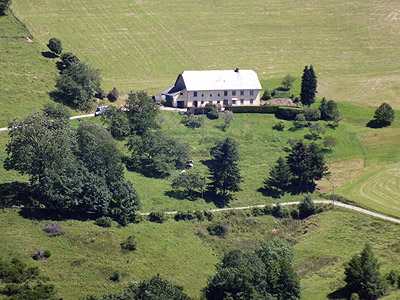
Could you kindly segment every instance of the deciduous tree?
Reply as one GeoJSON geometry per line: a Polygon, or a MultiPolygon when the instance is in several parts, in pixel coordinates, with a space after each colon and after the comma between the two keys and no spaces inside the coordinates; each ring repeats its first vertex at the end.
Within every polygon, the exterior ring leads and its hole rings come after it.
{"type": "Polygon", "coordinates": [[[62,50],[62,44],[60,40],[54,37],[50,39],[47,45],[49,49],[49,50],[58,55],[61,54],[62,50]]]}
{"type": "Polygon", "coordinates": [[[392,107],[388,104],[384,102],[376,109],[374,117],[375,121],[378,123],[379,127],[383,127],[388,126],[394,121],[395,113],[392,107]]]}
{"type": "Polygon", "coordinates": [[[286,90],[290,90],[290,89],[293,85],[296,79],[295,78],[295,77],[289,74],[287,74],[283,79],[281,83],[282,83],[282,84],[286,90]]]}

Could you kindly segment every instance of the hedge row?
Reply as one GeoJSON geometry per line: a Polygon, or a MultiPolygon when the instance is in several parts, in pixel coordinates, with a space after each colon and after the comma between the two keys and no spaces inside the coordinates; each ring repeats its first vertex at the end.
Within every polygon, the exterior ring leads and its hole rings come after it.
{"type": "Polygon", "coordinates": [[[225,109],[228,110],[232,111],[234,113],[269,113],[271,114],[276,113],[279,108],[279,106],[275,105],[271,105],[267,106],[226,106],[225,109]]]}
{"type": "Polygon", "coordinates": [[[301,113],[302,111],[302,110],[298,108],[286,107],[279,107],[275,114],[276,118],[280,119],[289,120],[295,120],[297,115],[301,113]]]}

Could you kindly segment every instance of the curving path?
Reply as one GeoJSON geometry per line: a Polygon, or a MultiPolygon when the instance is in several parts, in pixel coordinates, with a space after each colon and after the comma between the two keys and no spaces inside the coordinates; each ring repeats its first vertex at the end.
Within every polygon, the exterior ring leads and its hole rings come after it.
{"type": "MultiPolygon", "coordinates": [[[[353,205],[350,205],[335,201],[329,200],[314,200],[314,203],[333,204],[333,205],[360,212],[361,213],[385,220],[400,224],[400,219],[393,218],[358,207],[353,205]]],[[[255,208],[263,208],[267,205],[263,204],[264,205],[257,205],[241,207],[225,208],[215,209],[211,209],[208,211],[213,212],[229,211],[238,210],[245,210],[255,208]]],[[[280,203],[281,206],[297,205],[301,202],[296,201],[294,202],[288,202],[280,203]]],[[[173,215],[178,211],[169,211],[164,214],[173,215]]],[[[151,213],[141,213],[139,215],[147,216],[151,213]]],[[[278,204],[272,204],[272,206],[276,206],[278,204]]]]}

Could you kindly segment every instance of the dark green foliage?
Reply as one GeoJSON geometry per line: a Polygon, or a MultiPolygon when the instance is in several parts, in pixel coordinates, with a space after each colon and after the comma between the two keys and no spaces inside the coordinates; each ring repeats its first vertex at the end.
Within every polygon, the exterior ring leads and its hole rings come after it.
{"type": "Polygon", "coordinates": [[[303,72],[301,87],[301,92],[300,96],[302,104],[305,105],[309,106],[314,103],[315,99],[315,95],[317,92],[317,78],[314,71],[312,64],[309,69],[307,65],[303,72]]]}
{"type": "Polygon", "coordinates": [[[271,99],[271,91],[267,89],[266,89],[263,94],[261,98],[261,99],[266,101],[267,100],[271,99]]]}
{"type": "Polygon", "coordinates": [[[17,258],[13,258],[10,263],[2,261],[0,261],[0,279],[5,283],[15,283],[19,284],[24,282],[30,280],[37,278],[39,274],[39,271],[37,267],[27,267],[27,265],[17,258]]]}
{"type": "Polygon", "coordinates": [[[387,289],[380,277],[379,266],[378,262],[373,253],[371,247],[368,243],[360,254],[362,255],[354,255],[345,268],[345,276],[346,288],[352,293],[357,293],[361,299],[370,300],[374,300],[384,295],[387,289]]]}
{"type": "Polygon", "coordinates": [[[275,105],[265,105],[263,106],[228,106],[224,109],[234,112],[232,113],[257,113],[272,114],[276,113],[279,108],[279,106],[275,105]]]}
{"type": "Polygon", "coordinates": [[[321,119],[321,113],[319,109],[307,107],[303,107],[305,108],[301,109],[301,113],[304,115],[306,120],[309,121],[317,121],[321,119]]]}
{"type": "Polygon", "coordinates": [[[203,221],[205,217],[205,212],[197,211],[188,211],[186,212],[178,211],[175,215],[174,217],[175,221],[182,221],[180,220],[189,221],[194,220],[203,221]]]}
{"type": "Polygon", "coordinates": [[[64,69],[68,69],[71,65],[81,62],[80,61],[77,56],[69,52],[65,52],[60,56],[61,62],[59,68],[62,72],[64,69]]]}
{"type": "Polygon", "coordinates": [[[135,238],[136,237],[132,235],[128,237],[127,238],[127,239],[120,244],[121,248],[121,249],[129,251],[135,251],[137,248],[137,243],[135,238]]]}
{"type": "Polygon", "coordinates": [[[274,125],[273,125],[272,129],[275,130],[279,131],[283,131],[285,127],[285,123],[283,121],[279,121],[279,122],[274,125]]]}
{"type": "Polygon", "coordinates": [[[255,217],[264,215],[264,210],[262,208],[258,207],[254,207],[253,209],[252,207],[251,213],[254,217],[255,215],[255,217]]]}
{"type": "Polygon", "coordinates": [[[40,260],[48,258],[51,256],[51,251],[49,250],[44,250],[40,249],[35,252],[31,254],[31,257],[35,260],[40,260]]]}
{"type": "Polygon", "coordinates": [[[99,70],[94,69],[88,64],[79,61],[71,64],[68,68],[63,71],[61,75],[56,81],[56,87],[57,89],[55,98],[58,98],[66,104],[74,108],[84,111],[88,111],[92,108],[94,100],[93,96],[100,88],[101,79],[99,70]]]}
{"type": "Polygon", "coordinates": [[[332,100],[327,101],[325,100],[327,99],[323,98],[320,105],[319,109],[321,113],[321,120],[332,121],[331,127],[333,128],[337,127],[339,123],[343,118],[339,112],[337,106],[336,102],[332,100]]]}
{"type": "Polygon", "coordinates": [[[97,218],[94,223],[95,225],[106,228],[110,228],[112,225],[112,219],[109,217],[108,217],[102,216],[104,217],[97,218]]]}
{"type": "Polygon", "coordinates": [[[183,292],[183,288],[175,285],[157,275],[152,278],[148,280],[144,280],[137,284],[132,284],[127,287],[122,293],[118,294],[109,294],[98,297],[92,296],[88,296],[82,299],[85,300],[190,300],[190,298],[183,292]]]}
{"type": "Polygon", "coordinates": [[[309,126],[308,125],[308,123],[304,115],[305,114],[298,114],[295,118],[294,122],[293,120],[293,125],[297,128],[301,128],[309,126]]]}
{"type": "Polygon", "coordinates": [[[131,132],[136,134],[140,136],[144,134],[151,129],[155,129],[159,128],[159,123],[158,125],[157,118],[159,113],[159,109],[151,97],[144,91],[139,91],[141,92],[130,93],[126,102],[125,107],[127,110],[127,115],[131,128],[131,132]]]}
{"type": "Polygon", "coordinates": [[[47,224],[43,230],[49,235],[47,236],[54,237],[63,235],[67,232],[55,221],[53,221],[48,224],[47,224]]]}
{"type": "Polygon", "coordinates": [[[225,254],[221,263],[217,265],[217,270],[216,275],[209,279],[205,292],[206,299],[213,300],[237,300],[264,300],[268,299],[283,300],[289,299],[294,300],[300,299],[300,290],[299,281],[291,265],[294,253],[292,248],[285,240],[277,239],[264,243],[254,252],[243,252],[240,250],[233,250],[225,254]]]}
{"type": "Polygon", "coordinates": [[[197,192],[202,191],[205,186],[206,182],[204,177],[197,173],[191,172],[185,172],[178,175],[180,176],[175,177],[171,185],[174,190],[177,191],[181,189],[184,189],[186,193],[186,197],[191,198],[194,196],[193,192],[197,192]]]}
{"type": "Polygon", "coordinates": [[[393,122],[395,117],[395,113],[392,107],[388,104],[384,102],[375,110],[374,120],[376,124],[375,128],[376,127],[384,127],[389,126],[393,122]]]}
{"type": "Polygon", "coordinates": [[[209,109],[207,113],[207,117],[212,120],[220,118],[219,117],[219,112],[217,106],[214,104],[206,104],[206,108],[207,106],[209,109]]]}
{"type": "Polygon", "coordinates": [[[7,10],[8,7],[11,2],[11,0],[0,0],[0,16],[4,15],[6,10],[7,10]]]}
{"type": "Polygon", "coordinates": [[[296,79],[295,78],[295,77],[289,74],[287,74],[283,79],[281,83],[282,83],[282,84],[286,90],[290,90],[290,89],[293,85],[296,79]]]}
{"type": "Polygon", "coordinates": [[[316,213],[316,209],[315,205],[310,196],[306,196],[303,200],[299,205],[298,207],[299,213],[299,217],[302,219],[304,219],[316,213]]]}
{"type": "Polygon", "coordinates": [[[68,108],[61,104],[57,104],[51,103],[49,102],[44,105],[43,111],[43,115],[44,115],[51,119],[66,123],[68,123],[71,116],[71,112],[68,108]]]}
{"type": "Polygon", "coordinates": [[[201,116],[196,115],[192,113],[188,113],[183,117],[182,122],[186,127],[193,129],[201,127],[203,123],[203,120],[201,116]]]}
{"type": "Polygon", "coordinates": [[[75,210],[95,212],[100,215],[108,215],[118,218],[122,217],[130,219],[135,216],[135,212],[140,204],[132,185],[124,181],[123,168],[121,160],[121,153],[116,143],[108,132],[102,126],[81,122],[77,130],[74,129],[61,117],[34,114],[26,117],[24,121],[15,120],[10,123],[12,130],[9,131],[10,140],[7,146],[7,157],[4,164],[7,169],[13,169],[30,176],[31,188],[34,195],[40,203],[48,208],[63,210],[75,210]]]}
{"type": "Polygon", "coordinates": [[[321,103],[319,107],[319,108],[321,115],[321,120],[326,120],[328,119],[327,108],[327,101],[325,97],[323,97],[321,101],[321,103]]]}
{"type": "Polygon", "coordinates": [[[312,143],[308,146],[301,141],[298,141],[293,147],[287,158],[287,163],[289,166],[292,173],[292,187],[299,191],[313,191],[315,188],[314,180],[320,180],[323,176],[327,174],[328,169],[325,163],[324,156],[321,150],[317,144],[312,143]]]}
{"type": "Polygon", "coordinates": [[[276,112],[275,115],[275,117],[279,119],[290,120],[295,120],[296,116],[301,113],[301,110],[299,108],[283,107],[279,107],[276,112]]]}
{"type": "Polygon", "coordinates": [[[122,276],[121,275],[120,270],[119,272],[118,270],[114,272],[112,276],[110,276],[110,280],[114,282],[118,282],[120,281],[122,276]]]}
{"type": "Polygon", "coordinates": [[[119,96],[119,94],[118,90],[114,87],[112,90],[111,89],[107,95],[108,100],[111,102],[113,102],[117,100],[119,96]]]}
{"type": "Polygon", "coordinates": [[[275,218],[285,218],[289,217],[289,214],[279,203],[273,207],[271,213],[275,218]]]}
{"type": "Polygon", "coordinates": [[[398,273],[392,269],[389,273],[386,278],[388,283],[395,288],[397,288],[398,287],[398,283],[400,278],[398,273]]]}
{"type": "Polygon", "coordinates": [[[269,176],[265,181],[265,188],[275,191],[280,196],[283,192],[288,190],[291,184],[292,178],[292,174],[290,168],[286,162],[284,158],[280,157],[272,168],[270,172],[269,176]]]}
{"type": "Polygon", "coordinates": [[[106,125],[108,130],[114,138],[121,140],[130,135],[131,131],[131,128],[126,114],[123,110],[118,108],[114,106],[109,106],[103,113],[101,117],[102,118],[102,122],[106,125]]]}
{"type": "Polygon", "coordinates": [[[215,222],[217,223],[213,223],[208,226],[207,229],[210,235],[218,236],[219,237],[224,237],[229,233],[230,229],[228,226],[219,222],[215,222]]]}
{"type": "Polygon", "coordinates": [[[242,179],[238,165],[239,158],[238,145],[234,140],[228,137],[224,140],[220,141],[210,150],[210,154],[213,158],[210,165],[210,179],[209,190],[218,197],[219,205],[226,205],[230,199],[230,192],[236,192],[240,190],[240,183],[242,179]]]}
{"type": "Polygon", "coordinates": [[[309,125],[310,135],[307,135],[308,138],[312,140],[316,140],[321,138],[320,135],[325,133],[325,128],[318,122],[314,122],[309,125]]]}
{"type": "Polygon", "coordinates": [[[161,211],[157,211],[155,212],[151,212],[149,215],[149,220],[150,222],[161,223],[165,222],[167,219],[167,217],[165,213],[161,211]]]}
{"type": "Polygon", "coordinates": [[[150,132],[150,131],[140,136],[132,136],[127,143],[129,150],[132,152],[128,162],[128,166],[133,169],[139,171],[148,176],[157,177],[164,177],[170,175],[173,170],[184,168],[189,157],[189,145],[173,138],[160,132],[150,132]]]}
{"type": "Polygon", "coordinates": [[[50,39],[47,45],[47,46],[50,50],[52,52],[59,55],[62,51],[62,44],[60,40],[54,37],[50,39]]]}
{"type": "Polygon", "coordinates": [[[206,107],[189,108],[188,107],[187,111],[188,116],[189,114],[200,115],[206,114],[212,109],[208,106],[204,106],[206,107]]]}

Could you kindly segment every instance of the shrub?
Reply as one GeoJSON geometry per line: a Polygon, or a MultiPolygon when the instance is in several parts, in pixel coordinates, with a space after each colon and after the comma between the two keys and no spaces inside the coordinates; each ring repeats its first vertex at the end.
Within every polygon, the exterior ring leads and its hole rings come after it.
{"type": "Polygon", "coordinates": [[[271,92],[267,89],[266,89],[263,94],[261,98],[263,100],[267,100],[271,99],[271,92]]]}
{"type": "Polygon", "coordinates": [[[94,224],[98,226],[107,228],[111,227],[112,223],[112,219],[110,217],[106,217],[104,216],[102,217],[101,217],[95,220],[94,224]]]}
{"type": "Polygon", "coordinates": [[[394,287],[396,287],[396,285],[398,285],[399,280],[399,276],[397,272],[393,270],[391,270],[387,276],[387,278],[386,278],[388,282],[388,283],[394,287]]]}
{"type": "Polygon", "coordinates": [[[294,219],[298,219],[299,217],[299,210],[296,208],[292,208],[290,211],[290,216],[294,219]]]}
{"type": "Polygon", "coordinates": [[[113,102],[117,100],[119,96],[119,94],[118,90],[114,87],[112,90],[111,89],[107,95],[108,100],[111,102],[113,102]]]}
{"type": "Polygon", "coordinates": [[[31,254],[31,257],[35,260],[41,260],[47,258],[49,258],[51,256],[51,252],[50,250],[46,250],[40,249],[35,252],[31,254]]]}
{"type": "Polygon", "coordinates": [[[217,106],[213,104],[206,104],[206,107],[210,109],[209,110],[207,113],[207,117],[212,120],[220,118],[219,117],[219,112],[217,106]]]}
{"type": "Polygon", "coordinates": [[[306,120],[305,116],[302,114],[298,114],[293,122],[293,125],[297,128],[301,128],[306,127],[308,126],[308,122],[306,120]]]}
{"type": "Polygon", "coordinates": [[[360,300],[359,295],[356,293],[352,293],[350,299],[351,300],[360,300]]]}
{"type": "Polygon", "coordinates": [[[268,204],[264,207],[263,211],[265,215],[272,215],[273,208],[274,207],[268,204]]]}
{"type": "Polygon", "coordinates": [[[284,210],[282,206],[278,203],[277,205],[272,208],[272,215],[277,218],[286,218],[290,215],[289,214],[286,210],[284,210]]]}
{"type": "Polygon", "coordinates": [[[321,119],[321,112],[320,110],[316,108],[304,107],[301,111],[301,112],[305,117],[307,121],[317,121],[321,119]]]}
{"type": "Polygon", "coordinates": [[[189,115],[185,115],[182,121],[183,124],[187,127],[193,129],[198,128],[202,126],[202,117],[200,116],[198,116],[192,113],[187,114],[189,115]]]}
{"type": "Polygon", "coordinates": [[[263,106],[228,106],[224,109],[229,110],[235,113],[255,113],[272,114],[276,113],[279,107],[280,106],[274,105],[267,105],[263,106]]]}
{"type": "Polygon", "coordinates": [[[280,119],[289,120],[295,120],[296,116],[300,113],[301,113],[301,110],[297,108],[285,107],[279,107],[276,112],[275,114],[276,118],[280,119]]]}
{"type": "Polygon", "coordinates": [[[273,125],[272,129],[275,130],[279,131],[283,131],[285,127],[285,123],[283,121],[279,121],[279,122],[274,125],[273,125]]]}
{"type": "Polygon", "coordinates": [[[47,233],[49,237],[54,237],[62,235],[63,235],[67,232],[55,221],[53,221],[45,226],[43,230],[47,233]]]}
{"type": "Polygon", "coordinates": [[[225,237],[229,232],[229,227],[226,225],[219,223],[213,223],[208,226],[207,229],[210,235],[212,235],[220,237],[225,237]]]}
{"type": "Polygon", "coordinates": [[[120,245],[123,250],[134,251],[137,249],[137,243],[134,236],[132,235],[131,235],[124,241],[120,244],[120,245]]]}
{"type": "Polygon", "coordinates": [[[299,205],[298,207],[299,211],[299,217],[303,219],[308,217],[316,213],[316,209],[315,205],[310,196],[308,196],[304,198],[304,199],[299,205]]]}
{"type": "Polygon", "coordinates": [[[166,221],[167,219],[167,218],[164,212],[160,211],[155,211],[157,212],[151,212],[149,216],[149,221],[151,222],[162,223],[166,221]]]}
{"type": "Polygon", "coordinates": [[[50,51],[55,53],[56,54],[61,54],[62,50],[62,44],[60,40],[54,37],[50,39],[47,45],[50,51]]]}
{"type": "Polygon", "coordinates": [[[119,272],[118,270],[114,272],[112,276],[111,275],[109,279],[114,282],[119,282],[121,279],[121,275],[120,270],[119,272]]]}
{"type": "Polygon", "coordinates": [[[258,207],[254,207],[253,209],[252,207],[252,215],[256,217],[259,216],[264,215],[264,211],[263,209],[258,207]]]}
{"type": "Polygon", "coordinates": [[[203,212],[204,216],[208,221],[212,221],[214,217],[214,216],[211,211],[204,210],[203,212]]]}

